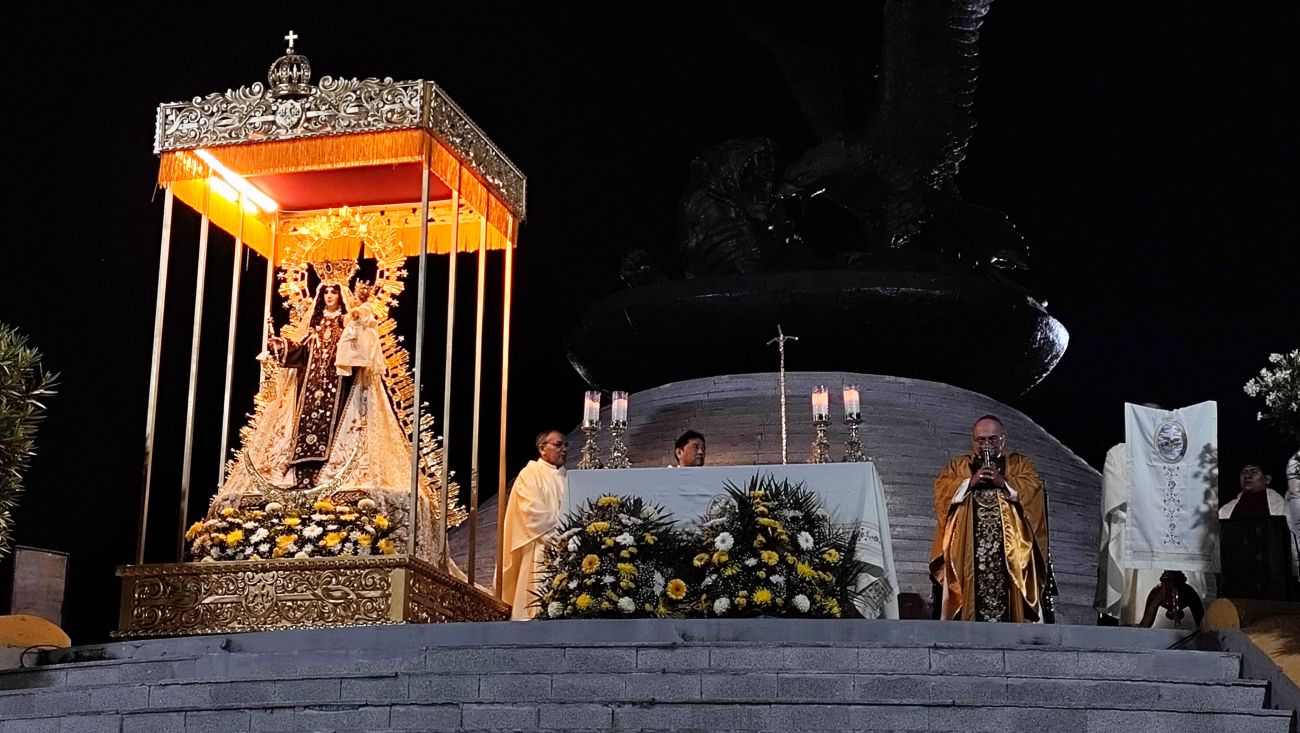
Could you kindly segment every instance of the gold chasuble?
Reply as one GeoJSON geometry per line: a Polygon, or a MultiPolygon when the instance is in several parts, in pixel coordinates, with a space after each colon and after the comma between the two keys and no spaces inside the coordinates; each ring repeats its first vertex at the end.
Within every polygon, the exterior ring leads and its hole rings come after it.
{"type": "Polygon", "coordinates": [[[971,456],[960,456],[950,461],[935,482],[934,495],[937,526],[931,552],[930,573],[943,589],[941,619],[949,619],[1022,622],[1040,620],[1043,589],[1047,578],[1046,564],[1048,541],[1043,483],[1029,459],[1016,452],[1006,456],[1004,472],[1006,487],[987,485],[971,487],[971,456]]]}

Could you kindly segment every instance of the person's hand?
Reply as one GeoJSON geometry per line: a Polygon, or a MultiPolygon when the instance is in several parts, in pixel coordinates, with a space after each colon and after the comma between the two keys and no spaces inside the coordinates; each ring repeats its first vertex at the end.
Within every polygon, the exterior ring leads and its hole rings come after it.
{"type": "Polygon", "coordinates": [[[982,467],[978,470],[972,479],[972,483],[977,484],[991,484],[997,486],[1004,486],[1005,480],[1000,470],[996,464],[990,464],[982,467]]]}

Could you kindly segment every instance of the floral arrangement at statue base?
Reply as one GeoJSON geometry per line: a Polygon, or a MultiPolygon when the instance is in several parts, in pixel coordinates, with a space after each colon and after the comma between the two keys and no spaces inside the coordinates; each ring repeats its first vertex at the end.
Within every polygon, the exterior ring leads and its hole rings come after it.
{"type": "Polygon", "coordinates": [[[394,527],[386,517],[376,511],[376,504],[370,499],[361,499],[355,507],[323,499],[314,503],[309,511],[286,509],[278,502],[271,502],[261,509],[224,508],[214,516],[197,522],[185,534],[191,560],[203,562],[276,559],[282,558],[353,557],[392,555],[398,550],[393,538],[394,527]]]}
{"type": "Polygon", "coordinates": [[[691,530],[682,530],[658,508],[635,497],[603,496],[567,517],[545,554],[546,568],[535,603],[541,619],[651,617],[747,617],[766,616],[824,618],[857,616],[855,584],[866,565],[856,558],[857,534],[832,525],[818,497],[801,484],[778,481],[770,475],[757,475],[742,488],[727,483],[725,492],[691,530]]]}
{"type": "MultiPolygon", "coordinates": [[[[1244,391],[1248,396],[1263,399],[1268,410],[1257,413],[1257,420],[1273,422],[1284,439],[1289,442],[1293,450],[1300,447],[1300,348],[1286,353],[1274,353],[1269,356],[1270,367],[1262,368],[1259,374],[1244,385],[1244,391]]],[[[1297,451],[1292,475],[1288,477],[1300,479],[1300,451],[1297,451]]]]}
{"type": "Polygon", "coordinates": [[[675,617],[687,610],[688,581],[680,575],[689,551],[688,539],[661,509],[638,498],[605,495],[567,516],[554,540],[545,548],[545,571],[534,604],[539,610],[538,618],[588,618],[675,617]]]}

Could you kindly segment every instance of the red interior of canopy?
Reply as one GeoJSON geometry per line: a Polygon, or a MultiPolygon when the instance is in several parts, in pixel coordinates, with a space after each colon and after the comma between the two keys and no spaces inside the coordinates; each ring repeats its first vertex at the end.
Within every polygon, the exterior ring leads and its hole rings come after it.
{"type": "MultiPolygon", "coordinates": [[[[421,201],[421,165],[417,162],[403,164],[372,166],[248,177],[249,181],[276,201],[283,211],[305,211],[331,208],[414,203],[421,201]]],[[[435,176],[430,175],[430,201],[446,200],[451,197],[451,189],[435,176]]]]}

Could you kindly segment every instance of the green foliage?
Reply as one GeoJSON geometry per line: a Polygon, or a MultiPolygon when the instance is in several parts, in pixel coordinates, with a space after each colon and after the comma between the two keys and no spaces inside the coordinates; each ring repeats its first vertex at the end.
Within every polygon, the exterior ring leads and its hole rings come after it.
{"type": "Polygon", "coordinates": [[[602,618],[679,617],[694,585],[690,575],[683,577],[679,569],[690,568],[688,539],[662,509],[639,498],[606,495],[567,516],[556,538],[546,546],[543,575],[533,604],[541,610],[536,618],[602,618]]]}
{"type": "Polygon", "coordinates": [[[6,324],[0,322],[0,558],[8,552],[12,539],[12,512],[22,491],[22,478],[34,454],[36,430],[46,410],[42,400],[53,394],[57,375],[41,371],[39,351],[27,345],[26,337],[6,324]]]}
{"type": "Polygon", "coordinates": [[[837,618],[844,616],[857,616],[855,582],[866,566],[856,556],[857,534],[831,524],[818,496],[802,485],[777,480],[771,474],[754,476],[743,489],[728,483],[725,496],[720,498],[701,522],[693,565],[706,571],[695,605],[700,615],[723,617],[768,616],[837,618]]]}

